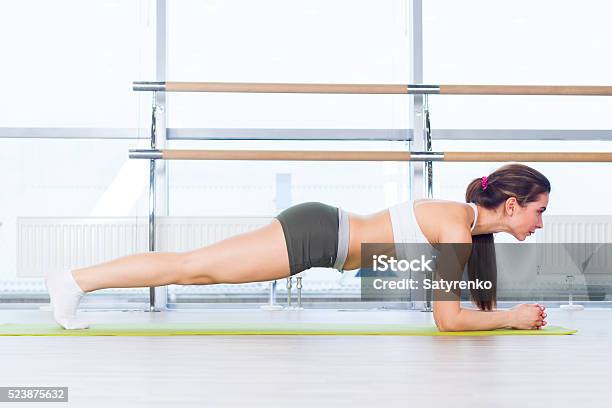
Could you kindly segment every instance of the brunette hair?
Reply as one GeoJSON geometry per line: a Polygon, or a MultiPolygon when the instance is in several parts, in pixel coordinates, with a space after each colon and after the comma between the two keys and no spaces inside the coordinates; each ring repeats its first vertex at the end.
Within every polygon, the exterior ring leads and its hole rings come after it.
{"type": "MultiPolygon", "coordinates": [[[[466,189],[465,200],[488,209],[495,209],[504,204],[508,198],[515,197],[520,206],[524,206],[530,202],[537,201],[539,195],[543,193],[550,193],[551,189],[549,180],[542,174],[536,170],[525,165],[512,163],[503,166],[496,170],[485,178],[477,178],[470,182],[466,189]]],[[[472,251],[467,263],[468,279],[472,280],[479,279],[483,281],[487,280],[492,282],[492,288],[488,290],[471,289],[471,295],[472,301],[480,310],[489,311],[496,307],[496,294],[497,272],[493,234],[474,235],[472,239],[472,251]]]]}

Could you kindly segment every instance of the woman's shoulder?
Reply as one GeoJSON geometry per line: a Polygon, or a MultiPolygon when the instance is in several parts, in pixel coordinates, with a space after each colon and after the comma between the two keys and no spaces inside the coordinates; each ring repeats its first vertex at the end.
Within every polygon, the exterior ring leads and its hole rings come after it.
{"type": "Polygon", "coordinates": [[[463,202],[449,200],[435,199],[422,198],[413,200],[413,207],[421,206],[430,207],[439,211],[443,211],[444,213],[451,214],[455,212],[461,214],[466,212],[466,210],[472,211],[470,204],[463,202]]]}
{"type": "Polygon", "coordinates": [[[446,236],[450,234],[452,239],[467,239],[471,237],[470,225],[473,219],[473,211],[470,205],[466,203],[448,200],[428,199],[416,199],[414,202],[414,214],[420,225],[432,235],[438,237],[434,240],[439,242],[450,238],[446,236]]]}

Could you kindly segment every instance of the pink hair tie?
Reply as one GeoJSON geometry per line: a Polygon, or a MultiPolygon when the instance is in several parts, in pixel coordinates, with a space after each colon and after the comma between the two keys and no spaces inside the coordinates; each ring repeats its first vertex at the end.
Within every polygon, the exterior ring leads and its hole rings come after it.
{"type": "Polygon", "coordinates": [[[487,176],[483,176],[481,180],[481,184],[483,191],[487,189],[488,185],[488,178],[487,176]]]}

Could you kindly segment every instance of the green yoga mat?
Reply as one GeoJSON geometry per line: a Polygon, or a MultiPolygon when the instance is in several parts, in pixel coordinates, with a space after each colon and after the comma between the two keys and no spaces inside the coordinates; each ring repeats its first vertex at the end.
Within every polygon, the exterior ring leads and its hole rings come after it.
{"type": "Polygon", "coordinates": [[[406,336],[485,336],[508,335],[563,335],[576,333],[578,331],[556,326],[548,326],[540,330],[516,330],[502,329],[485,331],[441,332],[434,326],[418,326],[406,324],[343,324],[321,323],[145,323],[127,324],[92,324],[89,329],[75,330],[66,330],[55,324],[0,324],[0,336],[162,336],[185,335],[383,335],[406,336]]]}

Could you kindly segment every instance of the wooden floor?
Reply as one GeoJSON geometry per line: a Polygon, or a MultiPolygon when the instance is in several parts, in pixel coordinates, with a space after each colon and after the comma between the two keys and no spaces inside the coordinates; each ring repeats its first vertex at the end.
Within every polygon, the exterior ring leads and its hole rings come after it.
{"type": "MultiPolygon", "coordinates": [[[[549,324],[579,329],[578,334],[565,336],[421,337],[363,336],[222,336],[126,337],[0,337],[0,386],[68,386],[69,404],[57,403],[53,406],[92,407],[224,407],[228,406],[307,407],[476,407],[561,407],[608,406],[612,381],[612,309],[592,309],[576,312],[548,309],[549,324]]],[[[399,322],[430,323],[432,314],[415,311],[357,311],[315,310],[270,312],[253,309],[215,310],[153,312],[79,312],[91,322],[192,321],[226,321],[399,322]]],[[[50,313],[31,310],[0,310],[0,322],[50,322],[50,313]]],[[[27,402],[8,406],[25,407],[27,402]]]]}

